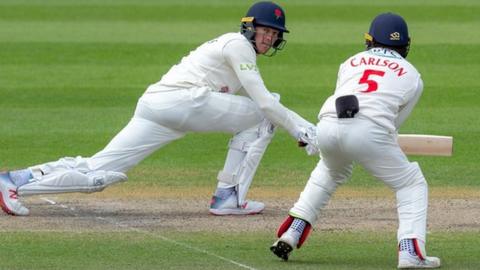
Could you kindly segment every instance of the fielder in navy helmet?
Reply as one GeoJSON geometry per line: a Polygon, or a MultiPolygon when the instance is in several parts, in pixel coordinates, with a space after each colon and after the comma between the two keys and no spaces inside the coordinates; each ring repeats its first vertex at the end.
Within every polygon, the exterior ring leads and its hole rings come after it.
{"type": "Polygon", "coordinates": [[[246,15],[241,21],[241,32],[252,44],[257,53],[269,56],[273,56],[277,50],[282,50],[287,41],[283,38],[283,33],[290,33],[285,26],[285,12],[280,6],[272,2],[264,2],[258,2],[251,6],[246,15]],[[259,47],[257,49],[258,39],[256,42],[257,34],[262,34],[266,28],[276,33],[276,40],[270,41],[264,39],[263,42],[270,46],[274,50],[267,53],[262,53],[259,47]]]}
{"type": "Polygon", "coordinates": [[[408,31],[408,27],[404,19],[398,15],[390,12],[381,14],[375,17],[370,26],[369,32],[365,34],[367,50],[374,47],[384,47],[392,49],[396,51],[405,58],[408,54],[410,46],[410,39],[408,31]]]}
{"type": "Polygon", "coordinates": [[[270,248],[275,255],[286,261],[295,248],[301,248],[316,223],[327,218],[322,212],[336,190],[350,179],[355,166],[361,166],[367,171],[395,192],[398,219],[397,248],[391,250],[399,253],[397,268],[437,268],[441,266],[440,258],[427,255],[426,249],[427,233],[428,185],[419,164],[415,162],[410,162],[398,143],[397,136],[399,129],[414,109],[423,91],[423,81],[417,69],[405,59],[410,43],[407,25],[401,16],[391,13],[383,13],[374,18],[366,35],[367,49],[351,56],[340,65],[334,93],[326,99],[318,115],[319,122],[316,127],[316,139],[313,144],[320,152],[321,158],[312,172],[304,189],[277,231],[278,238],[270,248]]]}

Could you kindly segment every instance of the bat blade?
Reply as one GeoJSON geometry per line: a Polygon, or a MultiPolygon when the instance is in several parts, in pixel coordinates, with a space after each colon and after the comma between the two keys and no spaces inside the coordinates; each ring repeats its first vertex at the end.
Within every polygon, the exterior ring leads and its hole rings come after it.
{"type": "Polygon", "coordinates": [[[452,156],[453,152],[453,137],[449,136],[428,135],[412,134],[399,134],[397,139],[400,146],[404,153],[408,155],[440,156],[452,156]]]}

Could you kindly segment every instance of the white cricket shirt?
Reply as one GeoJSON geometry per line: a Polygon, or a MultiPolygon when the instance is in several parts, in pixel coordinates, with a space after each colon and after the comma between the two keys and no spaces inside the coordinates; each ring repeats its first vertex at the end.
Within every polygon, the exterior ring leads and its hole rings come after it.
{"type": "Polygon", "coordinates": [[[323,117],[336,117],[335,101],[337,97],[347,95],[355,95],[359,101],[360,112],[354,117],[360,117],[367,118],[392,132],[396,132],[400,126],[409,115],[419,98],[423,89],[423,83],[420,75],[413,65],[412,65],[399,54],[393,50],[382,48],[373,48],[367,51],[361,52],[351,57],[342,64],[339,69],[335,93],[328,98],[322,107],[318,116],[319,119],[323,117]]]}
{"type": "Polygon", "coordinates": [[[162,77],[160,81],[151,86],[147,91],[149,93],[201,87],[207,87],[213,91],[222,92],[228,94],[236,94],[242,87],[248,95],[259,107],[270,121],[285,128],[288,132],[294,136],[298,135],[300,123],[296,123],[294,114],[275,99],[265,86],[256,64],[256,53],[251,44],[244,36],[239,33],[228,33],[204,43],[184,57],[179,64],[175,65],[162,77]]]}

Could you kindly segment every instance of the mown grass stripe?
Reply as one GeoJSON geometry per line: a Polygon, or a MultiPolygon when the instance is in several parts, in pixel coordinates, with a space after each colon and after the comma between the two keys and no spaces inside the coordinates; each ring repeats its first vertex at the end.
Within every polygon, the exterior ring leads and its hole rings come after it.
{"type": "MultiPolygon", "coordinates": [[[[86,3],[74,6],[66,4],[48,5],[4,5],[0,11],[0,15],[4,20],[17,21],[114,21],[124,20],[132,22],[141,21],[173,22],[192,21],[204,21],[214,17],[217,21],[234,19],[238,22],[240,17],[244,15],[244,11],[249,7],[248,3],[239,2],[235,5],[229,5],[209,4],[203,0],[204,6],[199,5],[194,8],[189,4],[180,2],[167,4],[153,5],[139,5],[135,3],[119,5],[113,4],[96,5],[86,3]]],[[[480,9],[479,5],[461,5],[457,4],[443,5],[411,5],[407,3],[391,2],[387,3],[355,3],[351,2],[347,8],[343,5],[322,5],[317,3],[299,2],[295,1],[284,5],[290,22],[303,21],[327,22],[338,21],[357,22],[373,18],[378,12],[391,11],[407,14],[409,21],[429,21],[437,19],[447,11],[454,11],[456,16],[444,16],[443,21],[475,21],[480,9]],[[361,13],[365,16],[355,16],[361,13]]]]}
{"type": "MultiPolygon", "coordinates": [[[[240,30],[236,20],[217,22],[201,20],[191,22],[134,22],[120,21],[116,22],[92,21],[79,22],[71,21],[50,22],[40,21],[24,22],[0,21],[0,42],[73,42],[86,43],[91,42],[114,43],[122,42],[127,43],[192,43],[199,44],[226,32],[236,32],[240,30]]],[[[364,23],[339,21],[326,23],[318,22],[292,22],[289,26],[291,33],[285,37],[293,42],[303,44],[358,44],[363,42],[363,33],[368,30],[370,18],[366,18],[364,23]]],[[[464,22],[446,22],[442,21],[434,22],[429,21],[413,23],[410,30],[413,44],[428,44],[432,45],[445,44],[480,44],[480,36],[472,34],[471,29],[480,29],[480,21],[464,22]]]]}

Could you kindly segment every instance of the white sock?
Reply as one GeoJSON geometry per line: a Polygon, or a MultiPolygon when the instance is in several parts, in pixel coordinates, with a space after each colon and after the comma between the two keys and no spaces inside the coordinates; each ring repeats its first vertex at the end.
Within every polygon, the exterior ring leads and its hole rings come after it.
{"type": "Polygon", "coordinates": [[[305,221],[297,218],[295,218],[288,230],[290,234],[294,236],[297,243],[299,241],[307,224],[305,221]]]}

